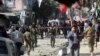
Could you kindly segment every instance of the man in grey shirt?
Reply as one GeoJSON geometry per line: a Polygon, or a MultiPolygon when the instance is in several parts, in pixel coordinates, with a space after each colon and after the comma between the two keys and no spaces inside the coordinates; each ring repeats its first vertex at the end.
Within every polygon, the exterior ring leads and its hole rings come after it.
{"type": "Polygon", "coordinates": [[[11,38],[15,43],[17,47],[18,51],[20,51],[20,49],[24,41],[23,40],[23,34],[22,34],[20,30],[19,32],[19,26],[18,28],[17,26],[15,31],[11,33],[11,38]]]}
{"type": "Polygon", "coordinates": [[[69,32],[69,34],[67,36],[69,40],[69,47],[71,50],[71,56],[79,56],[79,52],[80,44],[80,39],[79,41],[77,30],[78,32],[77,27],[78,26],[73,26],[71,30],[71,32],[69,32]]]}

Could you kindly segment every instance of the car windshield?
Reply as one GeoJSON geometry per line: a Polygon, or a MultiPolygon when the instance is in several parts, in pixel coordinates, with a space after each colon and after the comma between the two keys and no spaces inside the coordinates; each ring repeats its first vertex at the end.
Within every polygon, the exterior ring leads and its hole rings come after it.
{"type": "Polygon", "coordinates": [[[7,51],[6,43],[4,41],[0,41],[0,54],[8,54],[8,49],[7,51]]]}

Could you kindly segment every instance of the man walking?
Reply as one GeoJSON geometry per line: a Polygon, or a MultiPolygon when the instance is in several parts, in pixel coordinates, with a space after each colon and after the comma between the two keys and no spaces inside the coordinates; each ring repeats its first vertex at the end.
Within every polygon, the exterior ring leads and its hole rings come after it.
{"type": "Polygon", "coordinates": [[[85,33],[87,40],[88,38],[88,43],[90,51],[91,56],[93,56],[94,47],[95,35],[95,31],[93,27],[92,28],[92,23],[89,23],[89,27],[84,31],[84,35],[85,33]]]}
{"type": "Polygon", "coordinates": [[[21,33],[19,30],[19,26],[18,28],[17,26],[15,31],[11,33],[11,38],[15,43],[17,47],[18,51],[19,52],[24,42],[23,37],[22,31],[21,33]]]}
{"type": "Polygon", "coordinates": [[[28,51],[29,52],[27,52],[29,56],[30,54],[30,53],[32,46],[32,39],[31,34],[28,27],[27,29],[26,27],[25,32],[23,36],[26,43],[26,47],[28,51]]]}

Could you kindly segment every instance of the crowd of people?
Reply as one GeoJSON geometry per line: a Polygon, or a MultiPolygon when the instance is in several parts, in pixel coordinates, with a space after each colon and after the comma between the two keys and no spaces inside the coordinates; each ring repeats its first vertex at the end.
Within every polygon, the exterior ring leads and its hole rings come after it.
{"type": "MultiPolygon", "coordinates": [[[[31,24],[30,26],[23,26],[22,28],[21,26],[18,25],[13,25],[10,28],[7,29],[7,28],[4,28],[3,26],[0,26],[0,37],[8,38],[12,40],[15,42],[15,44],[17,46],[18,52],[21,51],[21,48],[24,44],[24,42],[27,49],[27,53],[28,53],[28,55],[30,55],[30,51],[35,49],[34,48],[38,46],[37,43],[38,43],[38,35],[41,35],[41,39],[45,39],[43,38],[43,32],[45,32],[43,31],[44,28],[36,25],[36,24],[33,23],[33,24],[31,24]]],[[[53,26],[49,28],[48,32],[50,33],[51,36],[50,43],[51,43],[51,47],[55,47],[55,36],[56,36],[56,27],[55,26],[53,26]]],[[[46,28],[46,27],[45,27],[46,28]]]]}
{"type": "Polygon", "coordinates": [[[78,22],[74,22],[73,27],[72,25],[70,33],[68,29],[67,37],[69,41],[69,47],[71,50],[71,56],[79,56],[80,44],[81,41],[85,39],[87,39],[88,43],[88,44],[90,51],[91,56],[93,56],[94,47],[94,43],[95,44],[97,48],[97,43],[99,42],[100,38],[100,22],[98,19],[96,23],[97,24],[93,24],[89,21],[84,22],[83,25],[81,22],[81,24],[78,22]]]}
{"type": "Polygon", "coordinates": [[[68,24],[64,24],[64,25],[61,29],[57,29],[60,28],[56,26],[56,25],[48,27],[39,27],[38,25],[34,24],[34,23],[29,26],[19,27],[18,25],[14,25],[10,27],[8,31],[7,31],[2,27],[0,27],[0,36],[3,37],[9,38],[14,41],[18,49],[19,52],[20,50],[20,49],[24,43],[25,41],[26,45],[25,45],[28,51],[29,52],[27,52],[29,56],[31,50],[33,49],[34,51],[34,47],[35,47],[39,46],[37,45],[38,41],[37,42],[38,38],[38,35],[41,35],[41,39],[44,39],[44,36],[40,34],[44,34],[42,33],[46,31],[42,29],[47,29],[47,33],[49,33],[46,35],[50,34],[50,39],[51,47],[55,48],[53,47],[55,47],[55,42],[56,42],[55,38],[57,38],[56,35],[58,34],[58,30],[62,30],[63,32],[64,37],[69,40],[68,43],[69,41],[69,46],[71,50],[71,55],[74,56],[79,56],[79,53],[80,43],[82,39],[87,39],[88,41],[88,47],[89,45],[91,55],[93,56],[94,46],[95,43],[97,48],[97,43],[99,42],[100,38],[100,21],[98,20],[97,19],[97,23],[93,25],[92,23],[88,21],[84,22],[80,23],[82,22],[79,22],[73,21],[73,25],[71,26],[70,24],[68,27],[68,24]]]}

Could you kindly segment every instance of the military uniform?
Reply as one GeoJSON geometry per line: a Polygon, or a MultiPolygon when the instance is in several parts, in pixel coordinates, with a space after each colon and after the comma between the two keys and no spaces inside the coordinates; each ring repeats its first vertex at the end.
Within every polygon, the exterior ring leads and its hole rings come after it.
{"type": "Polygon", "coordinates": [[[32,45],[34,49],[34,45],[37,46],[37,33],[36,28],[32,28],[31,30],[32,40],[32,45]]]}
{"type": "Polygon", "coordinates": [[[51,31],[51,38],[50,43],[51,41],[51,47],[55,47],[55,42],[56,32],[56,28],[52,28],[51,31]]]}
{"type": "Polygon", "coordinates": [[[27,31],[23,34],[24,38],[24,39],[26,43],[26,47],[28,50],[28,54],[29,54],[31,50],[31,45],[32,47],[31,42],[32,44],[31,37],[31,33],[27,31]]]}
{"type": "Polygon", "coordinates": [[[41,39],[44,39],[43,34],[44,28],[41,27],[40,30],[41,39]]]}
{"type": "Polygon", "coordinates": [[[88,44],[90,49],[90,52],[93,52],[94,48],[95,35],[95,31],[92,27],[88,27],[84,32],[86,35],[84,36],[86,36],[88,40],[88,44]]]}

